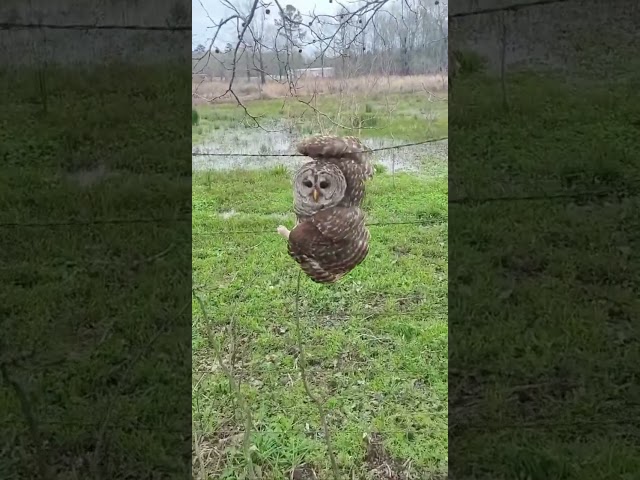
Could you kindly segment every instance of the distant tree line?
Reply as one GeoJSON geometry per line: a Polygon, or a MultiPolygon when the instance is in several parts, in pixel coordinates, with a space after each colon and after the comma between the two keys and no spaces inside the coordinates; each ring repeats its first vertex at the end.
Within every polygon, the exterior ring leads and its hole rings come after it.
{"type": "Polygon", "coordinates": [[[448,8],[446,3],[432,0],[371,0],[348,8],[338,7],[333,15],[305,15],[290,4],[280,10],[272,7],[251,9],[253,2],[236,7],[238,19],[233,26],[231,21],[226,26],[233,36],[232,26],[236,27],[237,41],[221,43],[221,34],[209,45],[200,44],[193,50],[193,72],[228,80],[235,65],[235,78],[259,77],[263,83],[271,77],[281,81],[288,79],[296,69],[333,67],[337,77],[368,75],[412,75],[447,71],[448,61],[448,8]]]}

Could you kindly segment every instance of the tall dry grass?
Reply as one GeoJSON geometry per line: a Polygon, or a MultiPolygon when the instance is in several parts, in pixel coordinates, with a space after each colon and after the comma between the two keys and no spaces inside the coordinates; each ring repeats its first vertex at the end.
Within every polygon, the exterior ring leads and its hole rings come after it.
{"type": "MultiPolygon", "coordinates": [[[[258,79],[250,81],[238,78],[234,82],[233,91],[241,101],[280,98],[295,96],[303,96],[341,94],[351,95],[366,93],[367,95],[401,93],[429,92],[433,93],[446,91],[448,86],[446,73],[436,75],[388,76],[364,76],[349,78],[320,78],[308,77],[299,79],[293,86],[269,79],[265,85],[261,85],[258,79]]],[[[230,93],[226,93],[228,86],[228,80],[212,79],[204,79],[194,76],[192,84],[192,100],[195,105],[210,102],[225,102],[236,101],[230,93]]]]}

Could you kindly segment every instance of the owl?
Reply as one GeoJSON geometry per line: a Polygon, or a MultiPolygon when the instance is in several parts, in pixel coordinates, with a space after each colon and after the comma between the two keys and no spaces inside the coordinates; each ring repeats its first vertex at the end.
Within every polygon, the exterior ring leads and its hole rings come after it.
{"type": "Polygon", "coordinates": [[[368,159],[368,154],[370,150],[354,137],[315,136],[305,140],[298,145],[298,151],[304,155],[309,156],[315,160],[301,166],[294,176],[294,209],[299,218],[310,215],[319,210],[331,206],[348,207],[361,205],[365,191],[364,182],[373,176],[373,168],[368,159]]]}
{"type": "Polygon", "coordinates": [[[288,253],[300,266],[305,273],[314,281],[318,283],[335,283],[362,262],[368,254],[370,235],[364,224],[365,220],[364,212],[357,207],[330,207],[322,210],[302,220],[290,231],[285,226],[279,226],[277,230],[282,236],[288,240],[288,253]]]}

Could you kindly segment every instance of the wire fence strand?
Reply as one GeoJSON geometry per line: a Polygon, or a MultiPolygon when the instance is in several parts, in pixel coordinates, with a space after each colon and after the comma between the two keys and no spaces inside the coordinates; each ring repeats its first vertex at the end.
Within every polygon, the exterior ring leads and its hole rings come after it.
{"type": "Polygon", "coordinates": [[[96,24],[61,24],[39,23],[28,23],[2,22],[0,25],[0,30],[26,30],[41,29],[64,30],[102,30],[147,31],[165,31],[169,32],[182,31],[192,31],[192,25],[128,25],[106,24],[102,25],[96,24]]]}
{"type": "Polygon", "coordinates": [[[546,6],[556,4],[568,3],[576,0],[539,0],[525,3],[520,3],[498,7],[491,7],[464,12],[449,14],[449,18],[457,18],[482,15],[510,11],[516,11],[538,6],[546,6]]]}
{"type": "MultiPolygon", "coordinates": [[[[228,234],[267,234],[274,233],[277,226],[275,223],[272,228],[268,228],[256,230],[220,230],[204,232],[193,232],[193,235],[198,236],[216,236],[228,234]]],[[[409,225],[432,226],[442,225],[442,222],[436,223],[429,223],[428,220],[409,220],[411,221],[389,222],[379,222],[366,224],[367,227],[375,227],[396,226],[409,225]]]]}
{"type": "MultiPolygon", "coordinates": [[[[270,154],[250,153],[221,153],[217,152],[213,153],[199,152],[192,152],[192,156],[209,156],[232,157],[305,157],[307,156],[297,153],[270,154]]],[[[423,145],[425,144],[448,140],[447,136],[418,142],[403,144],[377,148],[361,152],[364,153],[373,153],[383,151],[395,150],[405,148],[423,145]]]]}
{"type": "Polygon", "coordinates": [[[636,189],[622,188],[615,188],[611,189],[606,189],[590,190],[578,192],[561,192],[548,194],[509,196],[481,197],[468,197],[449,199],[448,204],[474,205],[479,204],[493,203],[537,201],[570,200],[588,200],[599,199],[613,196],[632,197],[640,195],[640,188],[636,189]]]}
{"type": "Polygon", "coordinates": [[[192,222],[191,216],[186,217],[143,218],[127,219],[120,218],[84,220],[52,221],[46,222],[12,222],[0,223],[0,228],[45,228],[68,227],[85,227],[105,225],[106,226],[144,224],[166,224],[192,222]]]}
{"type": "MultiPolygon", "coordinates": [[[[544,201],[569,200],[586,201],[614,196],[618,197],[627,198],[640,196],[640,188],[612,188],[608,189],[589,190],[578,192],[563,192],[513,196],[468,197],[448,199],[448,204],[474,205],[478,204],[507,202],[544,201]]],[[[192,215],[183,217],[156,218],[142,219],[103,219],[72,221],[26,222],[10,222],[0,223],[0,228],[45,228],[68,227],[86,227],[106,225],[161,224],[193,222],[192,215]]],[[[220,230],[208,232],[193,232],[194,235],[252,234],[270,233],[274,230],[265,228],[253,230],[220,230]]],[[[395,222],[376,222],[367,224],[368,227],[400,225],[432,225],[428,220],[413,219],[395,222]]]]}

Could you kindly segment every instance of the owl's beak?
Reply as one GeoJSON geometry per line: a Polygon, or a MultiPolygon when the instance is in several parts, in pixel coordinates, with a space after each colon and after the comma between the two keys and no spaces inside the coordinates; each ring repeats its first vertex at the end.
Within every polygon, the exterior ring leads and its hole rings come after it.
{"type": "Polygon", "coordinates": [[[314,201],[317,202],[319,197],[319,191],[316,189],[314,189],[312,194],[313,196],[314,201]]]}

